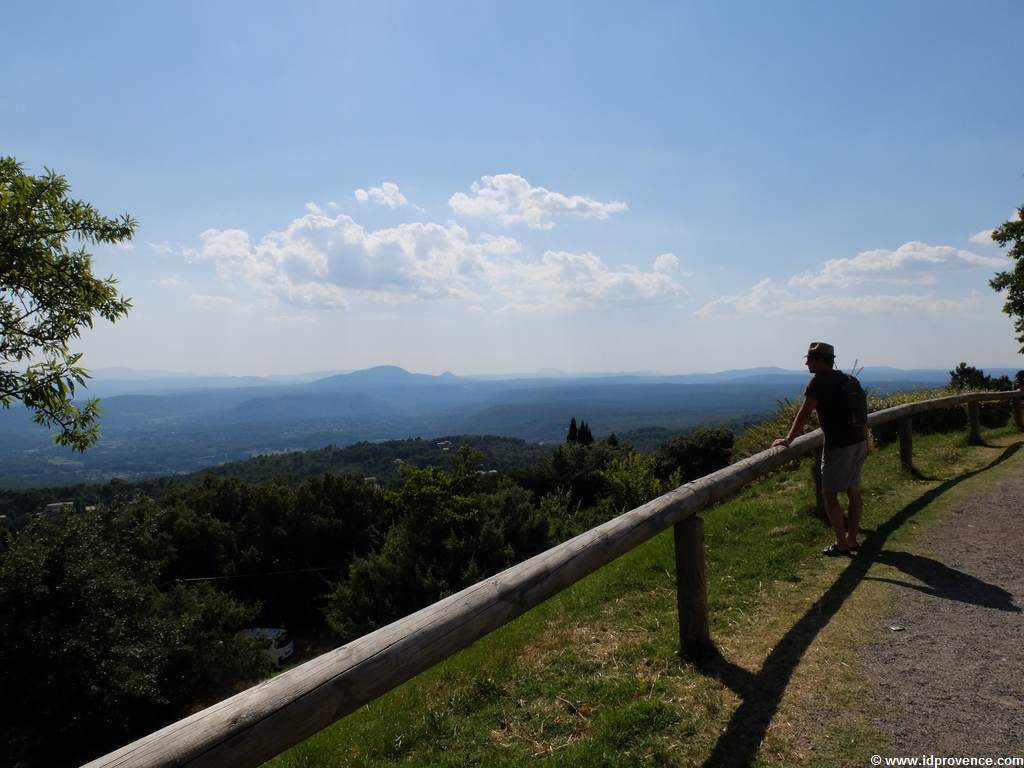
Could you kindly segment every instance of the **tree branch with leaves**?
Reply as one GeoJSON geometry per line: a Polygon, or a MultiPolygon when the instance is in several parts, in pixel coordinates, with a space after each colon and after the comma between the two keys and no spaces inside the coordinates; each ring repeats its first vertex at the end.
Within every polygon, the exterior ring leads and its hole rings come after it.
{"type": "Polygon", "coordinates": [[[1014,327],[1017,333],[1016,339],[1020,344],[1020,353],[1024,355],[1024,206],[1018,209],[1016,219],[1005,222],[993,231],[991,238],[1001,247],[1010,246],[1006,254],[1017,262],[1011,270],[999,272],[990,282],[990,286],[997,291],[1006,291],[1006,300],[1002,310],[1014,320],[1014,327]]]}
{"type": "Polygon", "coordinates": [[[131,306],[130,300],[118,294],[115,277],[97,278],[92,271],[92,258],[86,246],[130,241],[138,224],[128,213],[114,219],[103,216],[92,205],[70,198],[67,180],[47,168],[42,176],[28,175],[13,157],[0,157],[0,405],[7,409],[18,400],[33,412],[33,421],[47,428],[58,427],[55,442],[83,451],[98,440],[99,401],[93,398],[77,406],[74,401],[77,387],[84,385],[89,373],[78,364],[82,355],[71,351],[70,345],[98,316],[113,322],[126,315],[131,306]]]}

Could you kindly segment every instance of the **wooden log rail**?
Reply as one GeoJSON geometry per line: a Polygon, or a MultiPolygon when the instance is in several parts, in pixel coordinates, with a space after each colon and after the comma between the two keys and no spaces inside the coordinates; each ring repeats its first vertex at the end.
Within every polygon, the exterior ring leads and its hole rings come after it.
{"type": "MultiPolygon", "coordinates": [[[[257,766],[443,660],[670,527],[675,527],[681,646],[684,652],[694,652],[709,643],[702,521],[692,516],[768,473],[815,451],[824,441],[820,429],[796,438],[789,447],[771,448],[680,487],[421,610],[192,715],[89,763],[85,768],[246,767],[257,766]]],[[[966,404],[973,406],[982,401],[1013,400],[1015,423],[1023,429],[1021,403],[1024,389],[1007,392],[974,392],[905,404],[869,414],[869,427],[900,420],[901,457],[910,462],[910,421],[914,414],[966,404]]],[[[969,438],[981,439],[973,416],[969,438]]]]}

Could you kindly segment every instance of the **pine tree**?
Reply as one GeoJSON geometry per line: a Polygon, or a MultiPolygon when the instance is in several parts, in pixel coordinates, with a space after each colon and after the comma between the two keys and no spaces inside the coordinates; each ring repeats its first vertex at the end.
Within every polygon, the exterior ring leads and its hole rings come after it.
{"type": "Polygon", "coordinates": [[[594,441],[592,432],[587,422],[583,421],[579,425],[578,442],[582,445],[591,445],[594,441]]]}
{"type": "Polygon", "coordinates": [[[575,417],[572,417],[569,427],[566,443],[575,443],[579,441],[579,436],[577,424],[575,417]]]}

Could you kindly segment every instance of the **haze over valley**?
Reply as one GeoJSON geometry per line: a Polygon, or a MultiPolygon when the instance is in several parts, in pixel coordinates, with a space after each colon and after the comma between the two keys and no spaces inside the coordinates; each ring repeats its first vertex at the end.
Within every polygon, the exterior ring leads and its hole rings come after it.
{"type": "MultiPolygon", "coordinates": [[[[758,368],[679,375],[634,374],[546,375],[507,378],[416,374],[391,365],[351,372],[298,374],[290,377],[213,377],[122,369],[96,371],[87,394],[102,397],[101,440],[83,454],[53,444],[51,435],[37,426],[21,406],[0,413],[0,485],[7,487],[50,486],[185,473],[262,454],[348,445],[358,442],[471,434],[513,437],[536,443],[562,442],[570,418],[587,419],[598,437],[617,433],[650,451],[667,438],[703,425],[724,425],[736,430],[763,417],[782,399],[801,395],[808,373],[778,368],[758,368]]],[[[903,370],[879,367],[863,369],[860,377],[869,388],[880,392],[946,385],[950,373],[942,370],[903,370]]]]}

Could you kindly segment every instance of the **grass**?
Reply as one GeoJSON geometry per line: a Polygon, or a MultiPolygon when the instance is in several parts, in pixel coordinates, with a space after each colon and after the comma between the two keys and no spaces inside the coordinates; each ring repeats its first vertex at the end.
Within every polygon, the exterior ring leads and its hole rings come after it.
{"type": "MultiPolygon", "coordinates": [[[[884,567],[862,558],[824,559],[817,553],[830,539],[830,529],[813,514],[810,475],[806,461],[791,471],[779,472],[747,488],[735,498],[704,513],[711,631],[721,655],[699,667],[678,657],[672,534],[669,530],[494,633],[273,760],[273,768],[404,766],[674,766],[722,764],[787,765],[865,765],[870,754],[885,751],[887,737],[873,728],[871,690],[857,666],[855,649],[884,607],[882,582],[861,580],[866,571],[884,567]]],[[[888,548],[947,514],[963,494],[983,489],[993,474],[1024,464],[1022,454],[968,479],[1023,437],[1011,428],[986,432],[987,446],[968,446],[961,434],[915,436],[916,476],[901,470],[895,445],[873,453],[865,470],[865,528],[877,530],[888,548]]]]}

